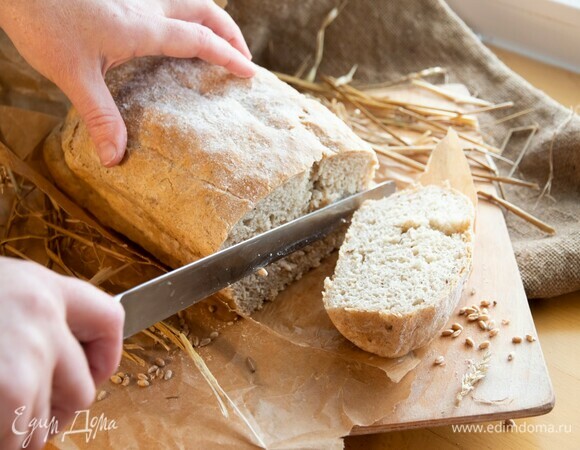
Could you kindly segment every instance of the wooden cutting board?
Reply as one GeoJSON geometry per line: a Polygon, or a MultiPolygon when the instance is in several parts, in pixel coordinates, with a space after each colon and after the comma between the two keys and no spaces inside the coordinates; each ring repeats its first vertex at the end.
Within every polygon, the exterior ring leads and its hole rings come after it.
{"type": "MultiPolygon", "coordinates": [[[[416,367],[412,376],[408,376],[399,384],[410,385],[410,395],[403,401],[393,406],[393,412],[372,426],[354,428],[351,434],[368,434],[394,430],[527,417],[545,414],[554,408],[555,398],[539,340],[528,342],[525,337],[528,333],[537,340],[536,331],[517,265],[503,214],[499,207],[481,200],[478,204],[473,270],[456,310],[450,319],[447,328],[456,322],[465,328],[457,338],[439,336],[422,351],[422,362],[416,367]],[[463,375],[468,371],[468,360],[481,361],[486,351],[477,349],[477,345],[485,340],[490,340],[491,362],[486,378],[478,383],[474,391],[457,406],[455,401],[463,375]],[[481,330],[477,322],[471,322],[457,313],[461,307],[480,304],[481,300],[496,301],[497,305],[488,307],[489,313],[499,329],[499,334],[490,338],[488,332],[481,330]],[[464,342],[470,336],[476,343],[476,348],[468,347],[464,342]],[[445,365],[435,365],[434,361],[439,355],[445,358],[445,365]],[[523,340],[519,345],[512,342],[513,336],[520,336],[523,340]],[[508,362],[508,355],[513,352],[513,359],[508,362]],[[502,324],[502,320],[507,320],[510,324],[502,324]]],[[[435,100],[431,95],[418,93],[416,89],[398,93],[397,97],[417,100],[417,94],[425,95],[422,101],[435,100]]],[[[477,189],[496,194],[496,188],[488,183],[477,184],[477,189]]]]}

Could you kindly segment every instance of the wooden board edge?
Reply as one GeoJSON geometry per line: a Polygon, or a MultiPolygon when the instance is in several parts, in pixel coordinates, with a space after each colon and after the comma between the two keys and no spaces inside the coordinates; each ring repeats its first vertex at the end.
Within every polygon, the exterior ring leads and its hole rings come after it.
{"type": "Polygon", "coordinates": [[[367,426],[357,426],[352,429],[349,436],[353,436],[384,433],[384,432],[410,430],[413,429],[477,423],[497,421],[501,420],[525,418],[545,415],[551,412],[555,406],[555,395],[553,387],[550,381],[550,395],[546,400],[539,405],[524,409],[511,411],[495,412],[491,411],[487,414],[483,414],[471,416],[454,417],[450,417],[433,420],[428,420],[413,422],[409,422],[386,424],[379,423],[367,426]]]}

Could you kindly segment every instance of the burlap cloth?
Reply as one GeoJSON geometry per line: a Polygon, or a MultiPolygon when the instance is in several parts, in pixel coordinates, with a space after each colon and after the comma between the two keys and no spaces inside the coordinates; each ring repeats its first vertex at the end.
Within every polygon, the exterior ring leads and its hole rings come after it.
{"type": "MultiPolygon", "coordinates": [[[[569,110],[556,102],[511,71],[495,57],[442,1],[432,0],[391,1],[387,0],[349,0],[337,19],[327,28],[323,60],[318,73],[336,76],[344,74],[355,64],[359,66],[355,79],[372,82],[396,79],[408,73],[438,65],[449,70],[450,80],[463,83],[474,93],[487,100],[498,102],[512,100],[515,104],[512,112],[534,107],[534,111],[518,119],[491,126],[496,119],[506,115],[505,111],[480,115],[484,134],[492,144],[500,145],[511,128],[537,123],[540,128],[519,167],[517,176],[544,186],[550,175],[550,157],[553,163],[551,195],[544,195],[538,203],[539,192],[526,189],[506,188],[507,198],[555,227],[558,233],[554,236],[547,236],[512,214],[506,217],[526,291],[529,297],[549,297],[580,289],[580,119],[576,115],[555,133],[570,115],[569,110]]],[[[257,62],[271,69],[293,74],[314,52],[317,33],[326,14],[338,4],[338,0],[230,0],[228,10],[241,26],[257,62]]],[[[61,95],[41,77],[24,68],[24,64],[4,37],[0,37],[0,102],[61,114],[65,111],[61,95]]],[[[512,139],[503,154],[515,160],[523,144],[523,139],[512,139]]],[[[509,167],[499,167],[506,172],[509,167]]]]}

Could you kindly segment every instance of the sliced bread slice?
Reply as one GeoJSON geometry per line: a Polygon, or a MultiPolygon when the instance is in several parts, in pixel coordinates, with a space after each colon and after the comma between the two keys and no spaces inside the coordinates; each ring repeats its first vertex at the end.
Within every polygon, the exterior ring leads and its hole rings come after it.
{"type": "Polygon", "coordinates": [[[473,240],[474,206],[466,196],[450,188],[431,185],[425,187],[419,186],[399,192],[390,197],[375,201],[367,201],[354,215],[341,250],[333,278],[326,279],[323,299],[326,310],[338,330],[348,339],[362,349],[385,357],[397,357],[428,343],[446,322],[459,299],[464,284],[471,269],[473,240]]]}

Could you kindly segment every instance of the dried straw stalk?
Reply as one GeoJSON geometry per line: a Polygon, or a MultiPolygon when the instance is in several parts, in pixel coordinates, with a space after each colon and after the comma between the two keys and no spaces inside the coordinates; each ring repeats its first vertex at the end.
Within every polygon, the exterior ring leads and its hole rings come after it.
{"type": "Polygon", "coordinates": [[[498,197],[492,194],[480,190],[477,192],[479,197],[485,200],[493,202],[499,205],[504,207],[511,212],[525,220],[538,228],[546,233],[551,234],[555,234],[556,230],[551,226],[513,204],[504,199],[498,197]]]}
{"type": "MultiPolygon", "coordinates": [[[[393,83],[382,83],[374,85],[353,85],[352,80],[353,69],[339,80],[329,77],[322,77],[324,83],[317,83],[281,74],[280,78],[302,90],[309,92],[335,112],[362,138],[368,142],[377,153],[411,170],[422,172],[425,168],[425,158],[446,133],[450,124],[457,128],[460,139],[475,146],[466,152],[475,179],[481,181],[496,182],[503,197],[503,183],[533,189],[539,189],[538,184],[513,177],[537,130],[537,125],[524,128],[532,131],[515,163],[501,154],[512,134],[521,130],[513,129],[500,149],[474,138],[468,132],[477,130],[478,123],[473,120],[464,121],[466,116],[512,107],[514,102],[508,101],[496,104],[472,97],[458,95],[423,80],[424,76],[446,73],[443,69],[435,68],[408,75],[394,84],[409,84],[428,90],[453,102],[458,105],[467,104],[479,106],[465,110],[451,107],[446,108],[394,100],[385,93],[377,90],[393,83]],[[468,151],[473,151],[487,158],[494,158],[512,166],[508,176],[499,175],[497,168],[491,163],[471,155],[468,151]],[[421,133],[419,138],[408,138],[408,132],[421,133]],[[345,108],[344,103],[349,104],[352,108],[345,108]]],[[[553,228],[528,213],[506,201],[493,195],[506,208],[548,233],[553,233],[553,228]]],[[[532,108],[505,117],[496,123],[504,122],[529,113],[532,108]]],[[[549,178],[543,191],[549,192],[550,182],[549,178]]]]}

